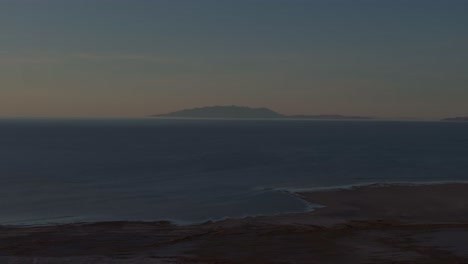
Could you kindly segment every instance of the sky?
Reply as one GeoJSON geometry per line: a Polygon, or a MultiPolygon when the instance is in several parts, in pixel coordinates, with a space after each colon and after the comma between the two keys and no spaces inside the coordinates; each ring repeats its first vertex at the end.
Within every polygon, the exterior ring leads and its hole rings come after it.
{"type": "Polygon", "coordinates": [[[0,0],[0,117],[34,116],[43,117],[137,117],[163,113],[186,108],[216,105],[235,105],[270,108],[284,114],[335,114],[391,117],[438,118],[452,116],[468,116],[468,1],[462,0],[0,0]]]}

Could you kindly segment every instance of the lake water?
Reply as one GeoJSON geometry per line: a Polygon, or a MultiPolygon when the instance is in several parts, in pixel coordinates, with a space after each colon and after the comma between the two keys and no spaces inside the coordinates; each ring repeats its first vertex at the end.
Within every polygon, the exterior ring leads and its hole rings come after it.
{"type": "Polygon", "coordinates": [[[468,123],[443,122],[342,121],[280,120],[178,120],[156,119],[2,119],[0,123],[0,224],[39,224],[90,221],[125,220],[171,220],[184,224],[228,217],[241,217],[251,215],[268,215],[289,212],[298,212],[310,209],[303,201],[277,189],[302,188],[320,188],[371,183],[461,181],[468,181],[468,123]]]}

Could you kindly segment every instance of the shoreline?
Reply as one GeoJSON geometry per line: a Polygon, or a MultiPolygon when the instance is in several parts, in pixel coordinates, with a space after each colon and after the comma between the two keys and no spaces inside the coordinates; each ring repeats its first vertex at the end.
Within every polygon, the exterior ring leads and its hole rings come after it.
{"type": "Polygon", "coordinates": [[[101,223],[124,222],[142,222],[140,223],[167,222],[179,226],[186,226],[201,225],[207,223],[213,223],[231,220],[235,221],[238,220],[255,218],[260,217],[275,217],[287,215],[302,214],[306,214],[327,207],[304,198],[302,194],[306,193],[327,192],[333,192],[343,190],[358,190],[362,188],[403,187],[435,186],[440,185],[468,185],[468,181],[459,181],[445,181],[407,182],[369,182],[352,184],[338,185],[334,185],[325,187],[287,188],[274,188],[264,187],[254,188],[260,191],[272,191],[285,193],[304,202],[305,208],[303,211],[295,211],[272,214],[263,214],[249,215],[238,217],[224,217],[215,219],[211,218],[196,222],[179,220],[167,219],[141,220],[124,220],[120,219],[99,221],[54,222],[33,224],[9,224],[13,222],[33,222],[37,220],[42,220],[68,218],[78,218],[78,216],[67,216],[43,219],[29,219],[17,221],[12,221],[0,223],[0,227],[43,227],[67,225],[75,225],[101,223]]]}
{"type": "Polygon", "coordinates": [[[271,188],[271,190],[286,191],[294,194],[295,193],[309,192],[326,191],[342,190],[343,189],[351,190],[356,188],[365,187],[380,187],[403,186],[421,186],[434,185],[457,184],[468,184],[468,180],[458,180],[456,181],[423,181],[419,182],[413,181],[404,182],[406,181],[384,182],[380,182],[376,181],[359,183],[351,184],[337,185],[333,185],[325,187],[316,187],[294,188],[295,187],[289,188],[271,188]]]}
{"type": "Polygon", "coordinates": [[[0,260],[7,263],[42,264],[69,263],[75,264],[96,263],[140,263],[144,264],[195,263],[353,263],[468,263],[468,187],[468,183],[416,184],[418,185],[386,184],[361,186],[345,189],[321,190],[293,193],[310,203],[317,203],[325,206],[310,212],[228,219],[189,225],[179,225],[166,221],[142,222],[119,221],[38,226],[0,226],[0,260]]]}

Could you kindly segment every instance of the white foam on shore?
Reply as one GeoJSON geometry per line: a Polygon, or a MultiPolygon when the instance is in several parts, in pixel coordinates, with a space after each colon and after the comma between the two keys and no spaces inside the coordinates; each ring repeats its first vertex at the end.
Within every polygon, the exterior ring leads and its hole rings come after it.
{"type": "Polygon", "coordinates": [[[351,190],[363,187],[381,187],[404,186],[420,186],[433,185],[456,184],[468,184],[468,181],[440,181],[418,182],[404,182],[398,181],[400,182],[371,182],[356,184],[341,185],[337,185],[322,187],[300,187],[294,188],[296,187],[280,188],[261,188],[265,190],[276,191],[281,191],[291,193],[293,194],[309,192],[329,191],[344,190],[351,190]]]}
{"type": "Polygon", "coordinates": [[[281,192],[291,196],[293,198],[300,200],[304,205],[304,210],[298,211],[286,211],[278,213],[272,214],[256,214],[246,215],[234,217],[230,217],[212,218],[204,220],[200,222],[200,221],[193,222],[187,221],[167,220],[170,222],[180,226],[195,225],[202,224],[208,222],[219,222],[229,220],[246,219],[260,217],[270,217],[286,215],[308,213],[324,207],[323,205],[315,204],[309,202],[303,199],[299,196],[292,192],[288,191],[284,189],[263,188],[265,189],[258,189],[267,192],[281,192]]]}
{"type": "Polygon", "coordinates": [[[68,224],[77,224],[122,221],[127,222],[157,222],[166,221],[179,226],[197,225],[209,222],[217,222],[230,220],[256,218],[257,217],[265,217],[295,214],[309,213],[324,207],[323,205],[311,203],[301,197],[300,193],[313,192],[318,192],[342,190],[352,190],[364,187],[376,188],[398,186],[422,186],[433,185],[456,184],[468,184],[468,181],[431,181],[427,182],[371,182],[356,184],[340,185],[321,187],[279,188],[270,188],[266,187],[262,188],[255,188],[256,191],[271,192],[281,192],[291,196],[302,201],[304,205],[304,209],[295,211],[286,211],[274,214],[255,214],[232,217],[207,218],[207,219],[196,221],[187,221],[172,219],[165,219],[151,220],[147,219],[137,220],[120,220],[114,219],[93,221],[92,219],[84,219],[79,217],[67,216],[45,219],[29,219],[0,223],[0,226],[50,226],[68,224]],[[45,222],[44,220],[49,220],[45,222]]]}

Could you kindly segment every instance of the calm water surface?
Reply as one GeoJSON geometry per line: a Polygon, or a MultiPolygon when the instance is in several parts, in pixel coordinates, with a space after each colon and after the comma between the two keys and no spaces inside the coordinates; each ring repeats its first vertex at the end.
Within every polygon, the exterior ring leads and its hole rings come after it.
{"type": "Polygon", "coordinates": [[[45,119],[2,119],[0,125],[0,224],[38,224],[83,221],[126,220],[173,220],[183,224],[221,218],[303,211],[308,208],[304,202],[274,188],[314,188],[382,182],[468,181],[468,123],[422,122],[251,120],[215,120],[111,119],[75,120],[45,119]]]}

